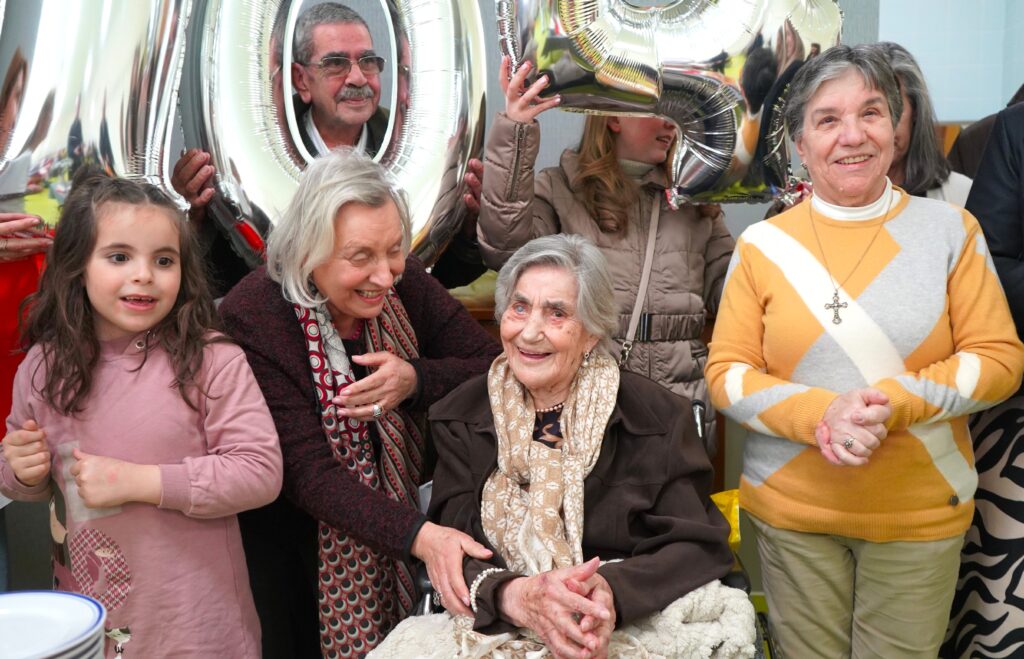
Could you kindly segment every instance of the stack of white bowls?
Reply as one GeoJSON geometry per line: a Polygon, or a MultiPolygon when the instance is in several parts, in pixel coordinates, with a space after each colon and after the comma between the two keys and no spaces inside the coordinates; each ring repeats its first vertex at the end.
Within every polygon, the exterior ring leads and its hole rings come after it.
{"type": "Polygon", "coordinates": [[[106,612],[100,603],[86,596],[66,592],[48,591],[25,591],[0,594],[0,659],[102,659],[104,655],[104,626],[106,612]]]}

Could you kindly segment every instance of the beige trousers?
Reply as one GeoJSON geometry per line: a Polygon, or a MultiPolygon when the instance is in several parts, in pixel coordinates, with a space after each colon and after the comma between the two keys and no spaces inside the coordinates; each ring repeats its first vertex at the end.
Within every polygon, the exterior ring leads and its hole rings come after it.
{"type": "Polygon", "coordinates": [[[795,532],[773,527],[751,516],[755,529],[771,628],[783,656],[789,659],[935,658],[946,631],[959,568],[962,536],[937,541],[876,543],[842,536],[795,532]]]}

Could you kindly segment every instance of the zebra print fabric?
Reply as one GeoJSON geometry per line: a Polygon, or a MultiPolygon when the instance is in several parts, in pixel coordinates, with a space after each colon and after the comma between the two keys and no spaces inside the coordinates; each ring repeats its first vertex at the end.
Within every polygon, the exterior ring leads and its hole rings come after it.
{"type": "Polygon", "coordinates": [[[1024,655],[1024,525],[1024,424],[1024,395],[1019,394],[1000,405],[972,417],[970,427],[974,442],[979,479],[974,520],[966,535],[957,589],[952,607],[950,624],[940,656],[947,659],[1020,657],[1024,655]]]}

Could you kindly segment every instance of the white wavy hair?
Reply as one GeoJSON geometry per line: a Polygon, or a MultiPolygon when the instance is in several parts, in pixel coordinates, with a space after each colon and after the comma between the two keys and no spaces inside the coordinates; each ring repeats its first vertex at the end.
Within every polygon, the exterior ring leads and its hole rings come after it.
{"type": "Polygon", "coordinates": [[[597,346],[609,354],[615,354],[615,345],[612,337],[618,325],[618,311],[606,260],[599,248],[586,238],[575,234],[554,234],[534,239],[519,248],[506,262],[498,274],[495,295],[495,317],[500,324],[502,316],[510,304],[518,281],[522,274],[534,266],[553,266],[563,269],[575,279],[577,286],[576,313],[585,330],[599,340],[597,346]]]}
{"type": "Polygon", "coordinates": [[[401,222],[403,257],[409,254],[412,239],[411,220],[405,194],[391,184],[384,169],[360,151],[348,146],[334,150],[310,163],[300,178],[298,189],[267,240],[267,267],[269,276],[281,285],[285,299],[306,308],[314,308],[326,300],[313,294],[310,284],[311,272],[330,257],[335,243],[335,218],[344,205],[351,203],[360,203],[377,209],[390,202],[396,205],[401,222]]]}

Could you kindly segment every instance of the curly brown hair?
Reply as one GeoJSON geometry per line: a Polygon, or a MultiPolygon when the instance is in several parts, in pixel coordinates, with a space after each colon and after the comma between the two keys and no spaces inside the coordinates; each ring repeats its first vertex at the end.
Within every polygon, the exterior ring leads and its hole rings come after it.
{"type": "Polygon", "coordinates": [[[80,412],[91,390],[93,373],[100,351],[92,307],[85,289],[84,274],[97,240],[97,223],[106,204],[152,205],[166,211],[178,228],[180,239],[181,284],[177,298],[170,312],[149,331],[143,367],[150,350],[158,346],[167,352],[175,370],[175,383],[182,397],[191,408],[198,409],[188,392],[192,388],[204,394],[195,382],[202,365],[204,347],[210,343],[226,340],[222,335],[210,333],[219,328],[219,320],[209,289],[199,246],[191,226],[180,209],[158,187],[145,183],[110,177],[96,167],[87,167],[79,172],[65,201],[38,292],[28,297],[21,307],[23,349],[39,344],[44,352],[39,367],[45,366],[46,377],[39,395],[63,415],[74,415],[80,412]]]}

